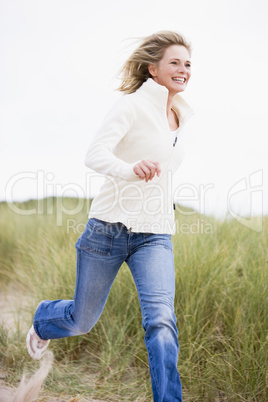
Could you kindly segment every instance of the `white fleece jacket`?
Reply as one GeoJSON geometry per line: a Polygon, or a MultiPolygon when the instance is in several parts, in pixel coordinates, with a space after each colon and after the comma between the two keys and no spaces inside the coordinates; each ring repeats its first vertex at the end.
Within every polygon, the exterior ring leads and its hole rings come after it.
{"type": "Polygon", "coordinates": [[[175,228],[173,204],[172,176],[182,162],[184,153],[180,139],[185,122],[192,114],[192,110],[180,95],[175,95],[172,106],[179,118],[180,126],[176,133],[178,140],[175,147],[174,142],[175,132],[170,130],[166,113],[168,94],[167,88],[156,83],[153,79],[149,78],[135,93],[123,95],[115,104],[108,114],[93,140],[86,155],[85,162],[86,166],[106,176],[106,179],[98,195],[93,200],[89,214],[89,218],[96,218],[108,222],[121,222],[129,229],[134,232],[166,234],[175,234],[175,228]],[[160,177],[155,176],[151,181],[142,180],[134,173],[133,168],[136,163],[146,159],[160,163],[161,169],[160,177]]]}

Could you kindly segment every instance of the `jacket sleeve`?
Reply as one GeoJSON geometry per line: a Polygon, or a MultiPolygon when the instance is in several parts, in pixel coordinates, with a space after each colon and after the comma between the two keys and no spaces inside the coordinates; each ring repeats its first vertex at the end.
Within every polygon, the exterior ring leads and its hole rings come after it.
{"type": "Polygon", "coordinates": [[[134,163],[128,163],[116,157],[113,152],[118,143],[125,137],[131,127],[133,120],[133,107],[128,101],[127,103],[124,94],[115,104],[105,118],[103,123],[93,139],[86,154],[85,161],[85,165],[90,168],[99,173],[121,179],[131,181],[140,179],[134,172],[133,167],[138,161],[134,163]]]}

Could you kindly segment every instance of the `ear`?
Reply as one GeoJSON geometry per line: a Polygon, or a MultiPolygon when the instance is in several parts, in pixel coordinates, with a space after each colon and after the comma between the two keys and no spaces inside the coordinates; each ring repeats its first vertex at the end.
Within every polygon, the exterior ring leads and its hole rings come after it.
{"type": "Polygon", "coordinates": [[[157,68],[156,64],[149,64],[148,66],[148,70],[152,77],[155,77],[157,73],[157,68]]]}

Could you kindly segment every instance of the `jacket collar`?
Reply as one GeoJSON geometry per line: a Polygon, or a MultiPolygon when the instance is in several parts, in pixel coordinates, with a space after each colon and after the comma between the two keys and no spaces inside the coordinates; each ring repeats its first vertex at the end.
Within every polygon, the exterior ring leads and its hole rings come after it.
{"type": "MultiPolygon", "coordinates": [[[[157,84],[152,78],[148,78],[136,92],[147,98],[149,100],[156,106],[162,110],[166,111],[168,96],[168,89],[164,86],[157,84]]],[[[172,107],[178,115],[180,121],[180,125],[185,123],[193,114],[193,110],[182,97],[178,94],[176,94],[173,99],[172,107]]]]}

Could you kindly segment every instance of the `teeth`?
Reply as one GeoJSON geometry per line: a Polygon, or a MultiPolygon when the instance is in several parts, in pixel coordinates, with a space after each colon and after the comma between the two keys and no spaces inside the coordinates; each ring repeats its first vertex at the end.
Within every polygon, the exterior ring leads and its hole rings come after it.
{"type": "Polygon", "coordinates": [[[185,82],[185,78],[173,78],[174,81],[176,81],[184,83],[185,82]]]}

